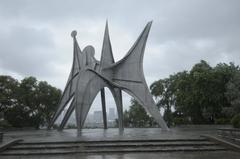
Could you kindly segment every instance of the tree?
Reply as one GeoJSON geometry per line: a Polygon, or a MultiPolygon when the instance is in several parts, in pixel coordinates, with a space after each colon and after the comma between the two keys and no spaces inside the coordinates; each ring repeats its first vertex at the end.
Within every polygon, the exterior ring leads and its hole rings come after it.
{"type": "Polygon", "coordinates": [[[38,82],[35,77],[28,77],[23,79],[20,83],[16,80],[9,76],[0,76],[0,111],[4,113],[4,119],[8,121],[13,127],[33,127],[38,128],[42,125],[48,125],[55,110],[61,95],[61,91],[58,89],[48,84],[47,82],[43,81],[38,82]]]}
{"type": "Polygon", "coordinates": [[[226,89],[226,85],[233,76],[238,69],[235,65],[231,63],[229,64],[221,63],[216,66],[212,68],[207,62],[202,60],[200,63],[195,64],[189,72],[187,71],[180,72],[174,75],[173,74],[174,83],[173,81],[175,100],[176,98],[175,105],[175,110],[185,118],[190,116],[192,123],[198,124],[203,123],[216,123],[216,120],[225,116],[223,110],[226,107],[230,107],[230,104],[225,95],[226,89]]]}
{"type": "Polygon", "coordinates": [[[45,81],[40,81],[36,90],[37,97],[37,102],[39,113],[40,113],[42,118],[43,118],[45,124],[49,125],[50,123],[57,106],[59,100],[61,96],[61,90],[57,89],[58,88],[53,87],[50,85],[45,81]]]}
{"type": "Polygon", "coordinates": [[[155,82],[150,86],[151,92],[157,101],[157,105],[165,110],[164,118],[169,126],[172,122],[172,118],[177,118],[178,122],[187,123],[200,124],[205,123],[209,124],[220,123],[224,123],[229,122],[231,117],[239,111],[240,107],[240,100],[238,97],[240,96],[239,83],[240,83],[239,66],[236,66],[232,63],[228,64],[222,63],[217,64],[215,67],[211,67],[206,61],[202,60],[200,62],[194,65],[190,71],[179,72],[164,79],[161,79],[155,82]],[[172,109],[176,112],[171,112],[172,109]]]}
{"type": "Polygon", "coordinates": [[[175,92],[174,81],[174,76],[170,76],[170,78],[166,78],[162,80],[161,79],[157,81],[155,81],[152,85],[151,83],[150,89],[152,94],[155,98],[157,102],[157,106],[160,108],[158,109],[163,108],[164,110],[164,118],[167,123],[167,124],[169,127],[172,123],[172,112],[171,110],[174,105],[176,100],[174,92],[175,92]]]}
{"type": "Polygon", "coordinates": [[[212,93],[210,87],[211,89],[210,85],[212,84],[212,69],[210,65],[205,61],[202,60],[200,63],[194,65],[190,72],[191,88],[191,103],[189,103],[191,108],[189,114],[190,115],[193,122],[194,123],[198,124],[205,123],[203,113],[209,111],[206,111],[208,107],[206,107],[211,105],[211,101],[210,97],[212,93]]]}
{"type": "Polygon", "coordinates": [[[182,71],[184,72],[178,72],[178,73],[174,75],[175,81],[174,83],[175,91],[174,93],[176,97],[175,106],[175,110],[181,114],[183,116],[188,116],[189,112],[189,108],[188,108],[191,102],[191,81],[189,73],[186,71],[182,71]]]}
{"type": "Polygon", "coordinates": [[[23,79],[20,85],[21,94],[21,103],[25,108],[29,110],[28,113],[31,121],[30,125],[39,128],[39,126],[47,124],[48,126],[50,123],[50,121],[52,117],[57,106],[59,100],[61,96],[61,90],[58,89],[49,85],[46,81],[42,81],[38,82],[35,77],[28,77],[24,79],[23,79]]]}
{"type": "Polygon", "coordinates": [[[17,105],[17,98],[16,91],[19,85],[18,81],[15,79],[9,76],[0,76],[0,112],[5,112],[9,109],[17,105]]]}
{"type": "Polygon", "coordinates": [[[0,112],[3,113],[4,119],[8,121],[12,126],[17,127],[21,127],[21,124],[25,122],[25,120],[23,120],[23,116],[26,116],[26,114],[24,110],[20,107],[18,99],[18,94],[19,82],[15,79],[9,76],[0,76],[0,112]]]}
{"type": "Polygon", "coordinates": [[[225,94],[227,98],[231,105],[228,110],[229,110],[229,116],[232,117],[234,116],[232,115],[239,114],[240,112],[240,71],[239,71],[237,72],[236,72],[232,79],[228,82],[226,87],[227,89],[226,93],[225,94]]]}
{"type": "Polygon", "coordinates": [[[132,99],[131,100],[131,106],[129,107],[129,111],[124,111],[124,126],[129,127],[151,127],[155,125],[157,125],[156,124],[153,119],[153,118],[148,115],[144,109],[136,100],[132,99]]]}
{"type": "Polygon", "coordinates": [[[37,92],[38,82],[36,78],[34,77],[26,77],[21,81],[19,89],[19,101],[24,110],[26,110],[28,114],[28,122],[23,126],[34,126],[35,128],[39,128],[40,125],[42,125],[44,120],[42,116],[41,117],[41,113],[39,110],[37,96],[37,92]]]}

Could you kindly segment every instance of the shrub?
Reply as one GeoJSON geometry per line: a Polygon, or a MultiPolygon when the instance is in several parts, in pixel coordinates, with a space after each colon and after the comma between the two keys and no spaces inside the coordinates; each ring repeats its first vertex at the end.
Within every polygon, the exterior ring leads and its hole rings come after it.
{"type": "Polygon", "coordinates": [[[219,118],[215,120],[215,124],[229,124],[230,122],[230,120],[226,118],[219,118]]]}
{"type": "Polygon", "coordinates": [[[78,127],[74,124],[68,124],[67,127],[67,129],[74,129],[78,127]]]}
{"type": "Polygon", "coordinates": [[[8,128],[12,127],[11,124],[9,124],[7,120],[0,120],[0,128],[8,128]]]}
{"type": "Polygon", "coordinates": [[[183,117],[175,117],[173,120],[173,121],[175,125],[179,125],[190,124],[191,123],[187,118],[183,117]]]}
{"type": "Polygon", "coordinates": [[[60,127],[56,124],[54,124],[53,127],[53,129],[58,129],[60,127]]]}
{"type": "Polygon", "coordinates": [[[240,128],[240,113],[238,114],[237,114],[232,118],[231,122],[234,128],[240,128]]]}

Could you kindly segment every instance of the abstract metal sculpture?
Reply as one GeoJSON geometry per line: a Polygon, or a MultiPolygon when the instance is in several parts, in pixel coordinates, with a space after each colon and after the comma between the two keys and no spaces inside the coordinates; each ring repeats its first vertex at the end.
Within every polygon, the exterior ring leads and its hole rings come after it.
{"type": "Polygon", "coordinates": [[[57,110],[52,120],[51,127],[69,102],[71,103],[60,125],[60,130],[63,129],[70,116],[75,109],[78,132],[82,130],[86,118],[92,103],[99,91],[101,92],[103,114],[104,128],[107,128],[105,97],[104,87],[108,87],[113,95],[117,108],[119,125],[119,129],[123,131],[123,117],[122,94],[122,90],[129,94],[142,105],[149,114],[156,120],[163,130],[168,130],[168,128],[161,116],[150,93],[145,80],[143,72],[143,59],[145,46],[152,22],[149,22],[135,43],[123,59],[117,62],[114,62],[110,39],[109,37],[108,24],[106,24],[101,57],[101,61],[97,61],[94,57],[94,48],[90,46],[85,47],[83,51],[79,48],[76,37],[77,33],[75,30],[70,34],[73,38],[74,52],[72,69],[57,110]]]}

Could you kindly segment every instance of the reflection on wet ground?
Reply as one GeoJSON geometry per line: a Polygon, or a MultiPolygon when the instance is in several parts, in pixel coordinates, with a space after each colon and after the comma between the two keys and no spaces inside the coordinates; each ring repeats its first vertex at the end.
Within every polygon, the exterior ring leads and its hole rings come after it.
{"type": "MultiPolygon", "coordinates": [[[[33,130],[15,131],[11,131],[5,132],[5,140],[14,139],[24,139],[24,142],[41,142],[48,141],[52,142],[63,141],[88,141],[111,140],[143,140],[166,139],[200,139],[202,134],[216,134],[216,129],[223,126],[206,126],[188,126],[173,128],[169,131],[163,131],[159,128],[126,128],[123,132],[119,132],[118,128],[113,128],[105,130],[103,129],[83,129],[80,135],[77,130],[73,129],[68,129],[61,132],[54,130],[33,130]]],[[[29,159],[47,159],[45,158],[54,159],[68,159],[72,158],[77,159],[108,159],[112,158],[123,159],[149,159],[153,158],[164,159],[200,159],[204,158],[215,159],[239,159],[240,153],[228,150],[223,150],[223,151],[185,152],[144,152],[138,153],[134,152],[128,153],[98,153],[90,154],[86,153],[74,154],[57,155],[27,156],[0,156],[1,159],[14,159],[18,158],[20,159],[24,158],[29,159]]]]}
{"type": "Polygon", "coordinates": [[[5,132],[4,138],[20,138],[26,141],[54,141],[77,140],[123,140],[127,139],[131,140],[156,139],[167,139],[196,138],[200,138],[200,134],[216,134],[216,126],[189,126],[187,127],[170,128],[170,131],[163,131],[159,128],[125,128],[123,132],[121,132],[116,128],[112,128],[104,130],[105,129],[83,129],[81,133],[78,133],[76,129],[66,129],[62,131],[52,130],[33,130],[17,131],[13,131],[5,132]]]}
{"type": "Polygon", "coordinates": [[[211,152],[175,152],[167,153],[157,152],[151,153],[153,152],[147,153],[131,153],[111,154],[76,154],[70,155],[72,154],[64,155],[54,155],[34,156],[1,156],[0,155],[1,159],[239,159],[240,153],[231,151],[227,151],[215,152],[209,151],[211,152]]]}

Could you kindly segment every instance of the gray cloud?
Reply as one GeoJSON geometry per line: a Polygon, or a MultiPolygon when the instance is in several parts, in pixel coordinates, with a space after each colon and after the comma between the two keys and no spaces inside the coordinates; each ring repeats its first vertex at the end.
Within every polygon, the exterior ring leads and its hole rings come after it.
{"type": "Polygon", "coordinates": [[[40,76],[51,76],[51,74],[54,74],[54,70],[48,68],[52,66],[51,65],[57,54],[53,52],[54,42],[51,38],[51,34],[48,30],[42,29],[37,29],[29,27],[15,26],[10,28],[5,32],[0,32],[0,49],[1,47],[0,56],[0,64],[1,68],[9,69],[23,75],[27,76],[31,75],[40,76]]]}

